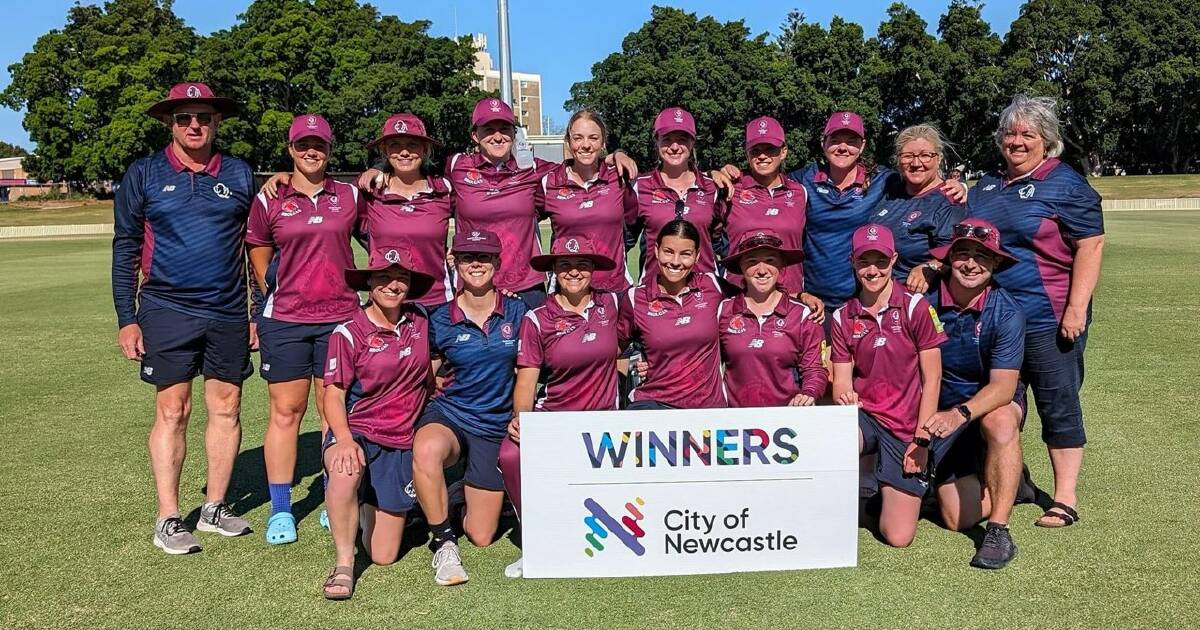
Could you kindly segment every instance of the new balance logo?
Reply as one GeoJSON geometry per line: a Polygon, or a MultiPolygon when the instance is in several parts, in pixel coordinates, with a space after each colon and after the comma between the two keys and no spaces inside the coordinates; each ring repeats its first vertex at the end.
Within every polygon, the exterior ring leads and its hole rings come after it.
{"type": "Polygon", "coordinates": [[[172,192],[176,189],[176,185],[171,184],[167,184],[169,185],[165,185],[162,189],[162,192],[172,192]]]}

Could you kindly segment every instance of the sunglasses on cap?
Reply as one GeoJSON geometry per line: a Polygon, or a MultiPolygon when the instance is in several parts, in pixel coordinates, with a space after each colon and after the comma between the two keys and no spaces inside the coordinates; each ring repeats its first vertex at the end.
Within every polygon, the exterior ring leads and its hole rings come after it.
{"type": "Polygon", "coordinates": [[[958,223],[953,228],[953,236],[956,238],[972,238],[980,240],[986,240],[993,232],[992,228],[971,225],[967,223],[958,223]]]}
{"type": "Polygon", "coordinates": [[[171,115],[176,126],[190,126],[193,120],[197,121],[200,125],[205,126],[209,125],[213,120],[214,114],[209,112],[190,113],[188,112],[181,112],[171,115]]]}
{"type": "Polygon", "coordinates": [[[781,248],[783,244],[781,239],[772,235],[766,234],[761,234],[754,236],[739,244],[738,251],[746,251],[751,249],[760,247],[781,248]]]}

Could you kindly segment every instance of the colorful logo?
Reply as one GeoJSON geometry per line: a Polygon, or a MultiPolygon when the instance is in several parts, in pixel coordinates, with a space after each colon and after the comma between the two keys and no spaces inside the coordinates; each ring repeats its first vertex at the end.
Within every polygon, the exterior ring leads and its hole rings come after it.
{"type": "Polygon", "coordinates": [[[633,502],[627,502],[624,507],[629,514],[621,517],[620,523],[592,498],[584,499],[584,507],[590,512],[590,516],[585,516],[583,520],[591,531],[584,536],[590,546],[584,548],[584,553],[590,557],[594,557],[596,553],[604,550],[605,546],[602,541],[608,538],[610,533],[638,556],[645,555],[646,549],[639,540],[645,536],[645,532],[638,523],[645,518],[640,509],[645,503],[643,498],[636,496],[633,502]]]}

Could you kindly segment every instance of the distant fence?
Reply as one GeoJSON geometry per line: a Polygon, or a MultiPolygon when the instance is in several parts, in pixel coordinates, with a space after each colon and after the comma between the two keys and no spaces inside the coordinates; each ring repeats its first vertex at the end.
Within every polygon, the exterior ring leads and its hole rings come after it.
{"type": "MultiPolygon", "coordinates": [[[[113,224],[91,224],[87,225],[12,226],[0,226],[0,239],[43,238],[51,238],[73,236],[111,236],[113,232],[113,224]]],[[[1172,210],[1200,210],[1200,197],[1190,198],[1156,199],[1117,200],[1104,200],[1103,205],[1105,211],[1172,210]]]]}

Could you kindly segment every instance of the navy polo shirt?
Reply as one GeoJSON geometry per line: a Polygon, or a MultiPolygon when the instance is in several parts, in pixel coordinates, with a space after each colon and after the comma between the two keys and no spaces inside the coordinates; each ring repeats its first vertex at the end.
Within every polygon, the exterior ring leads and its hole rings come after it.
{"type": "Polygon", "coordinates": [[[948,339],[940,345],[943,371],[938,409],[948,409],[965,403],[989,382],[990,371],[996,369],[1020,370],[1024,354],[1025,316],[1020,306],[1006,291],[994,285],[985,290],[972,306],[962,309],[955,305],[944,282],[929,295],[931,303],[935,304],[948,339]]]}
{"type": "Polygon", "coordinates": [[[1026,176],[1006,182],[1002,171],[985,176],[971,189],[968,201],[968,216],[982,218],[992,223],[1000,231],[1002,247],[1018,261],[997,270],[995,282],[1010,293],[1026,314],[1028,332],[1044,332],[1057,330],[1068,300],[1075,249],[1074,241],[1104,234],[1104,228],[1100,196],[1081,175],[1057,159],[1051,158],[1026,176]]]}
{"type": "Polygon", "coordinates": [[[966,214],[966,205],[956,205],[937,187],[918,196],[908,195],[902,178],[897,177],[887,183],[885,194],[870,221],[887,227],[893,232],[898,258],[893,274],[900,282],[904,282],[913,268],[930,260],[929,249],[950,243],[953,235],[953,228],[966,214]]]}
{"type": "Polygon", "coordinates": [[[167,149],[138,160],[132,165],[117,188],[114,203],[114,229],[112,271],[113,294],[119,326],[136,323],[136,300],[140,299],[190,315],[227,321],[247,321],[247,280],[243,242],[249,210],[255,188],[251,168],[241,160],[215,153],[200,173],[184,167],[168,145],[167,149]]]}
{"type": "Polygon", "coordinates": [[[868,178],[865,167],[858,166],[857,183],[842,191],[832,184],[826,172],[814,163],[805,168],[792,172],[789,177],[805,185],[808,197],[804,238],[804,290],[817,296],[825,303],[827,311],[833,311],[856,293],[856,282],[850,259],[852,234],[859,227],[868,223],[883,197],[887,181],[900,176],[891,169],[880,167],[868,178]]]}
{"type": "Polygon", "coordinates": [[[493,439],[504,438],[511,415],[520,326],[527,310],[523,301],[498,294],[497,304],[482,328],[469,319],[454,300],[436,308],[430,315],[431,356],[442,359],[449,371],[442,388],[429,403],[438,412],[472,434],[493,439]]]}

